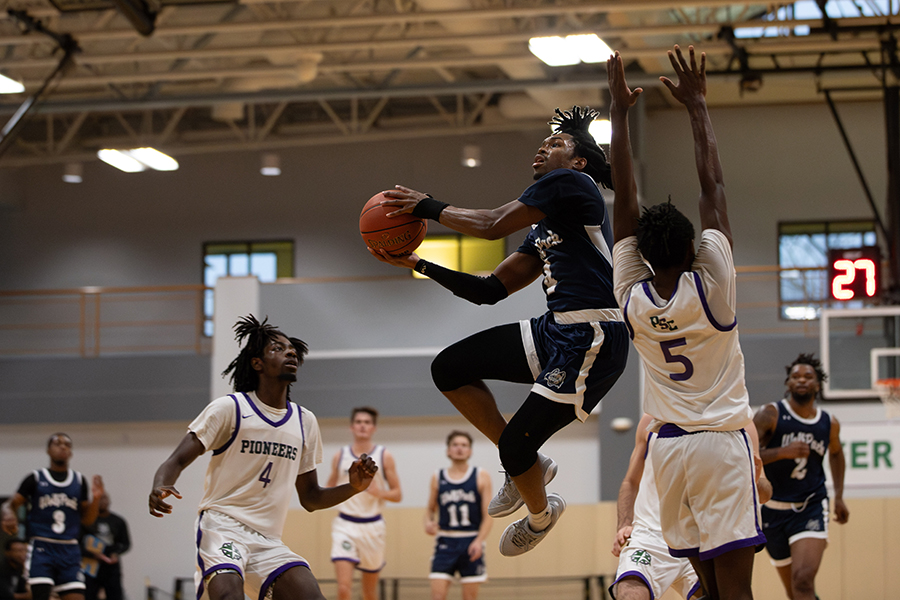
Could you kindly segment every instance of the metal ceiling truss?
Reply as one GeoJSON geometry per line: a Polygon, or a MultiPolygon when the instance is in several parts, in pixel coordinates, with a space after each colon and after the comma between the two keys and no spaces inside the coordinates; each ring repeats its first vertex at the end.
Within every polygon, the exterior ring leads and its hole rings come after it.
{"type": "MultiPolygon", "coordinates": [[[[629,58],[630,83],[652,89],[670,68],[664,54],[675,44],[697,43],[708,55],[711,78],[710,104],[755,101],[751,93],[735,99],[750,77],[768,84],[762,102],[797,102],[798,98],[780,90],[777,79],[805,81],[807,102],[827,78],[830,89],[875,90],[898,77],[896,49],[884,50],[900,26],[895,1],[887,4],[894,13],[860,18],[760,21],[783,5],[716,0],[681,2],[674,0],[328,0],[212,2],[196,5],[164,1],[156,6],[153,35],[143,36],[113,8],[112,0],[56,0],[64,11],[43,0],[0,0],[0,8],[26,11],[56,31],[71,35],[81,47],[73,66],[48,94],[0,162],[0,167],[92,159],[98,148],[155,144],[173,155],[329,143],[503,131],[541,126],[546,122],[548,95],[561,104],[580,96],[595,99],[606,84],[605,64],[548,68],[527,51],[528,38],[538,35],[596,33],[629,58]],[[743,27],[779,27],[785,34],[774,38],[736,39],[728,33],[743,27]],[[789,34],[801,25],[811,28],[808,37],[789,34]],[[512,98],[535,103],[533,110],[507,100],[512,98]]],[[[0,17],[0,73],[23,80],[27,93],[37,88],[59,61],[52,39],[18,31],[13,21],[0,17]]],[[[24,98],[0,98],[0,116],[12,115],[24,98]]],[[[649,95],[648,102],[666,103],[665,94],[649,95]]]]}

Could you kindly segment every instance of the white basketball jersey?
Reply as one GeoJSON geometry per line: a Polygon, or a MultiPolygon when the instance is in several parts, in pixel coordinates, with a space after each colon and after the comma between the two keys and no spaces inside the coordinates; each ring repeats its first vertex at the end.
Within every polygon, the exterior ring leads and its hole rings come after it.
{"type": "Polygon", "coordinates": [[[658,490],[656,485],[653,464],[651,458],[650,445],[656,435],[650,432],[646,449],[644,467],[633,509],[633,527],[653,531],[662,532],[662,527],[660,521],[660,504],[658,490]]]}
{"type": "Polygon", "coordinates": [[[228,515],[268,538],[280,540],[297,476],[315,469],[322,458],[322,448],[317,421],[311,412],[289,401],[285,410],[272,409],[260,401],[254,392],[233,394],[214,400],[189,427],[212,453],[206,475],[204,495],[199,505],[199,511],[214,510],[228,515]]]}
{"type": "MultiPolygon", "coordinates": [[[[384,500],[366,492],[362,492],[353,496],[337,506],[340,512],[349,516],[364,518],[376,517],[382,514],[384,500]]],[[[349,469],[352,463],[360,457],[353,454],[351,446],[345,446],[340,449],[341,454],[338,466],[338,475],[337,484],[340,485],[349,482],[349,469]]],[[[371,485],[377,485],[384,489],[388,488],[383,472],[383,463],[384,447],[377,444],[369,455],[379,468],[371,485]]]]}
{"type": "Polygon", "coordinates": [[[735,274],[728,240],[719,230],[704,230],[692,271],[682,273],[672,296],[668,301],[660,298],[647,277],[641,277],[640,272],[649,273],[649,268],[642,264],[634,237],[619,241],[614,251],[617,278],[616,293],[634,344],[641,357],[644,370],[644,410],[660,422],[674,424],[686,430],[736,430],[748,425],[752,417],[744,376],[744,358],[739,344],[735,306],[735,274]]]}

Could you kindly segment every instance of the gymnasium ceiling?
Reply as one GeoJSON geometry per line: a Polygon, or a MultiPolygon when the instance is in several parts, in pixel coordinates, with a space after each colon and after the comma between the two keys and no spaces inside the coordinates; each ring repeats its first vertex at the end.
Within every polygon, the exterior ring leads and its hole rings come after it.
{"type": "Polygon", "coordinates": [[[38,105],[0,158],[0,167],[94,160],[97,148],[153,145],[174,155],[253,149],[267,150],[312,144],[460,135],[521,129],[545,123],[553,107],[579,103],[605,109],[605,63],[548,68],[528,51],[528,39],[535,36],[596,33],[627,59],[630,84],[645,86],[647,107],[659,108],[671,102],[656,78],[672,71],[664,53],[675,44],[694,44],[709,54],[709,104],[715,106],[824,102],[826,88],[834,99],[881,99],[881,83],[896,84],[900,71],[895,35],[900,27],[898,0],[860,0],[844,3],[826,19],[819,10],[793,13],[780,4],[750,4],[725,0],[485,0],[199,0],[0,0],[0,73],[24,82],[24,94],[0,96],[1,124],[55,72],[66,47],[71,48],[72,63],[50,82],[38,105]],[[780,36],[736,39],[730,32],[758,25],[777,14],[780,36]],[[810,34],[792,35],[800,26],[810,34]]]}

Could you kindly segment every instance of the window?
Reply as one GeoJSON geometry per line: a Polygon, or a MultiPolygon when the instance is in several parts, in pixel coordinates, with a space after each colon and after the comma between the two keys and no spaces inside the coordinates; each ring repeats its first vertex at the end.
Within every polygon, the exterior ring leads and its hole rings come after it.
{"type": "MultiPolygon", "coordinates": [[[[779,21],[794,20],[818,20],[822,18],[822,13],[817,2],[813,0],[801,0],[789,4],[779,5],[770,12],[766,12],[757,18],[762,23],[757,27],[742,27],[735,30],[735,38],[749,38],[799,36],[808,36],[811,31],[809,25],[800,25],[792,28],[783,25],[779,26],[779,21]],[[763,25],[763,23],[772,23],[772,25],[763,25]]],[[[882,17],[893,14],[892,2],[888,0],[868,0],[864,2],[855,2],[851,0],[830,0],[824,3],[825,14],[832,19],[849,19],[867,17],[882,17]]]]}
{"type": "MultiPolygon", "coordinates": [[[[278,278],[293,276],[293,241],[268,241],[264,242],[213,242],[204,244],[204,286],[214,287],[217,279],[223,276],[241,276],[256,275],[261,282],[271,282],[278,278]]],[[[206,290],[204,297],[204,334],[210,337],[213,333],[214,295],[213,290],[206,290]]]]}
{"type": "Polygon", "coordinates": [[[822,307],[860,308],[864,306],[864,301],[832,302],[829,287],[829,250],[878,245],[874,221],[853,221],[794,223],[780,223],[778,240],[779,248],[779,293],[781,318],[791,320],[804,320],[817,319],[822,307]]]}
{"type": "MultiPolygon", "coordinates": [[[[490,274],[506,256],[505,241],[501,239],[497,240],[486,240],[452,233],[427,236],[415,253],[421,258],[440,265],[446,268],[473,274],[490,274]]],[[[417,278],[426,278],[413,270],[413,276],[417,278]]]]}

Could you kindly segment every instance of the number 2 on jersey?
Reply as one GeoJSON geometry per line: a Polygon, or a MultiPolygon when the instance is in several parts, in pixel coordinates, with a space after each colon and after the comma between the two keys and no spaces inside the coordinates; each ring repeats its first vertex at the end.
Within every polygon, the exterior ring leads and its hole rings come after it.
{"type": "Polygon", "coordinates": [[[675,381],[686,381],[693,375],[694,367],[691,361],[685,356],[672,354],[670,349],[687,345],[686,338],[683,337],[675,339],[660,342],[661,349],[667,363],[681,363],[685,369],[682,373],[673,373],[668,376],[675,381]]]}
{"type": "Polygon", "coordinates": [[[796,466],[792,471],[790,476],[792,479],[803,480],[807,473],[807,467],[806,469],[808,459],[805,457],[801,458],[795,458],[796,466]]]}
{"type": "Polygon", "coordinates": [[[274,462],[270,461],[260,475],[259,480],[264,483],[264,488],[271,482],[271,478],[268,477],[271,473],[273,467],[273,463],[274,462]]]}

